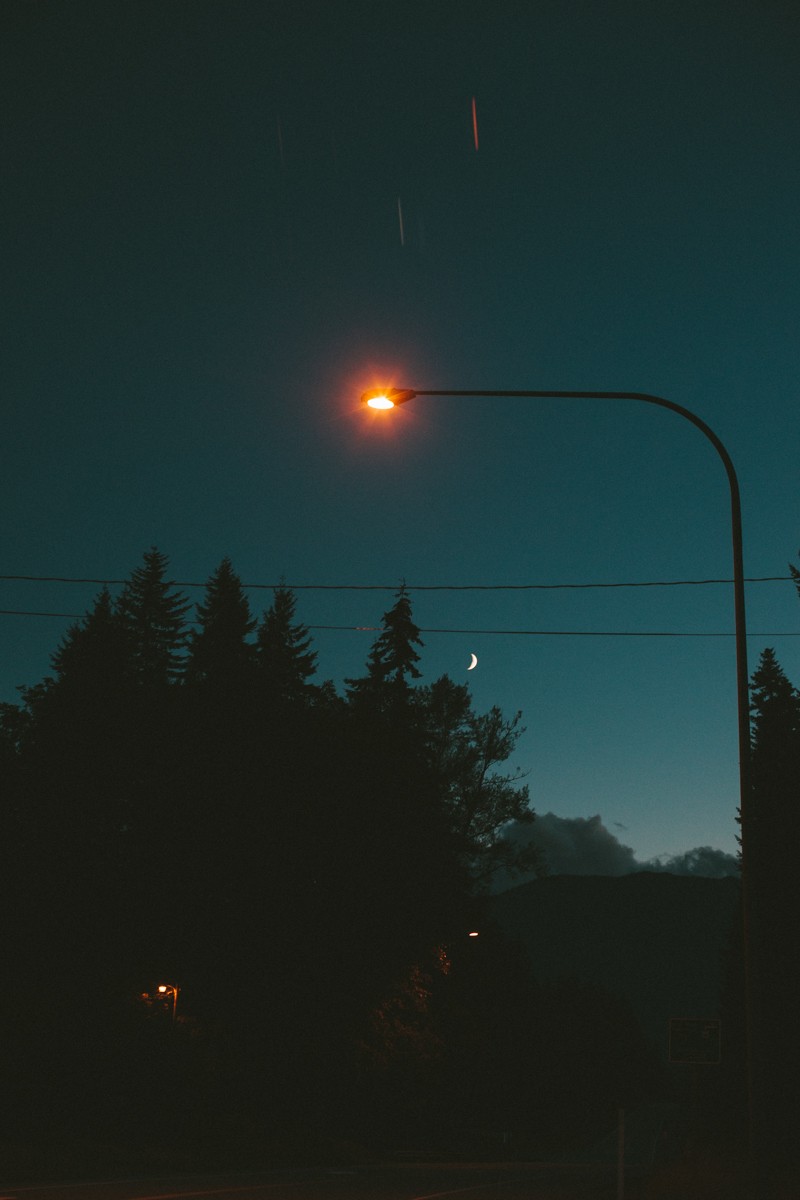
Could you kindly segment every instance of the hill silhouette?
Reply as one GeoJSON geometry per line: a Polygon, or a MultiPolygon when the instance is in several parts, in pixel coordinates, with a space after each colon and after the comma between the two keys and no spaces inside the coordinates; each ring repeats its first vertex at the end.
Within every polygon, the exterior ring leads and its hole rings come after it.
{"type": "Polygon", "coordinates": [[[668,1022],[671,1017],[712,1017],[718,1012],[724,954],[738,915],[738,879],[715,879],[643,872],[624,876],[555,876],[522,884],[492,898],[490,912],[503,932],[523,946],[531,961],[535,977],[543,982],[573,977],[599,985],[628,1001],[659,1054],[666,1059],[668,1022]]]}

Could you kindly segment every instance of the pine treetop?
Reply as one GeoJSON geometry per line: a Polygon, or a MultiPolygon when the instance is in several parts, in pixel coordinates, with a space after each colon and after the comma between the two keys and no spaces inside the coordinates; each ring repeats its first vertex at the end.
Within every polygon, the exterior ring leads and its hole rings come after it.
{"type": "Polygon", "coordinates": [[[189,653],[186,664],[185,674],[187,681],[196,682],[215,680],[219,682],[241,674],[252,664],[255,651],[248,639],[255,629],[257,622],[251,613],[250,607],[239,578],[233,569],[230,558],[225,556],[208,581],[203,600],[197,604],[198,627],[192,631],[189,640],[189,653]]]}
{"type": "Polygon", "coordinates": [[[309,681],[316,671],[317,653],[311,649],[312,640],[307,626],[295,620],[296,598],[291,590],[282,584],[274,589],[272,605],[265,612],[257,633],[257,663],[262,679],[271,695],[288,699],[299,699],[307,695],[310,687],[309,681]]]}
{"type": "Polygon", "coordinates": [[[116,610],[129,643],[134,674],[139,683],[158,686],[175,680],[180,673],[188,634],[184,620],[191,605],[183,594],[174,591],[171,582],[166,578],[168,559],[154,547],[144,553],[142,565],[133,571],[117,602],[116,610]]]}

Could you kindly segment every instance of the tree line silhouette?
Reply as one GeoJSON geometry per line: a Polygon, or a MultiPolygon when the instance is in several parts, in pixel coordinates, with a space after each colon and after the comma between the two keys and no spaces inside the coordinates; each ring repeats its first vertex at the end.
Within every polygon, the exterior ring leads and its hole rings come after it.
{"type": "MultiPolygon", "coordinates": [[[[51,676],[22,690],[20,704],[0,706],[1,862],[7,906],[4,955],[10,979],[0,1002],[6,1037],[8,1136],[135,1138],[209,1148],[239,1145],[244,1131],[303,1127],[380,1140],[479,1138],[520,1128],[549,1148],[608,1126],[618,1105],[658,1093],[664,1081],[626,1006],[585,983],[542,987],[519,951],[493,931],[485,913],[485,885],[496,869],[545,865],[519,860],[501,833],[506,822],[534,820],[526,785],[507,765],[521,731],[521,714],[475,713],[468,689],[447,677],[421,684],[419,635],[407,591],[401,586],[369,652],[363,674],[338,688],[316,680],[316,654],[290,588],[277,586],[270,606],[258,620],[227,557],[211,575],[196,611],[168,578],[168,559],[153,547],[114,599],[106,588],[54,650],[51,676]],[[180,987],[176,1019],[155,991],[157,983],[180,987]]],[[[794,860],[799,837],[800,697],[767,650],[753,677],[753,817],[747,836],[759,912],[761,1000],[778,1018],[768,1053],[783,1065],[770,1076],[776,1128],[788,1139],[791,1109],[775,1099],[800,1063],[792,1006],[798,983],[798,957],[787,953],[800,917],[794,860]]],[[[742,1061],[734,1034],[741,1021],[733,1003],[731,1062],[742,1061]]]]}
{"type": "MultiPolygon", "coordinates": [[[[723,968],[721,1001],[722,1056],[719,1068],[704,1073],[699,1091],[704,1094],[706,1135],[729,1145],[745,1145],[752,1135],[762,1178],[800,1170],[800,1157],[796,1134],[800,1117],[800,1095],[796,1086],[800,1071],[800,1029],[796,1017],[797,997],[800,992],[800,955],[797,950],[800,925],[800,887],[796,870],[800,845],[800,694],[781,666],[773,647],[763,649],[750,679],[750,792],[746,811],[738,813],[741,835],[740,865],[747,871],[749,900],[746,924],[751,976],[747,999],[743,939],[744,913],[739,913],[723,968]]],[[[789,569],[800,597],[800,571],[790,563],[789,569]]]]}
{"type": "MultiPolygon", "coordinates": [[[[105,587],[52,654],[52,674],[0,709],[0,771],[2,775],[2,869],[8,905],[4,951],[13,981],[1,1000],[8,1037],[9,1135],[143,1137],[179,1144],[234,1144],[243,1128],[311,1127],[333,1133],[390,1139],[511,1123],[514,1106],[542,1109],[542,1080],[562,1073],[544,1015],[559,1022],[564,1004],[534,985],[529,969],[487,924],[481,906],[486,882],[497,867],[531,866],[501,837],[505,822],[534,820],[526,785],[506,766],[521,731],[519,714],[475,713],[468,688],[445,677],[421,684],[420,639],[405,587],[400,587],[358,678],[347,679],[341,695],[331,682],[316,682],[316,654],[290,588],[276,587],[269,609],[257,620],[229,558],[214,571],[191,621],[189,602],[169,580],[167,558],[153,547],[114,598],[105,587]],[[535,1073],[532,1027],[538,1027],[535,1073]]],[[[637,1036],[629,1014],[581,999],[577,1007],[631,1044],[637,1036]]],[[[607,1103],[607,1078],[598,1074],[592,1120],[607,1103]]]]}
{"type": "MultiPolygon", "coordinates": [[[[797,1019],[797,1000],[800,995],[800,951],[797,944],[800,927],[800,883],[798,879],[798,856],[800,852],[800,693],[785,674],[772,647],[763,651],[751,679],[751,756],[752,790],[749,813],[741,823],[751,899],[750,933],[753,950],[753,1031],[755,1058],[755,1119],[766,1162],[800,1169],[797,1132],[800,1121],[800,1026],[797,1019]]],[[[789,566],[800,596],[800,570],[789,566]]]]}

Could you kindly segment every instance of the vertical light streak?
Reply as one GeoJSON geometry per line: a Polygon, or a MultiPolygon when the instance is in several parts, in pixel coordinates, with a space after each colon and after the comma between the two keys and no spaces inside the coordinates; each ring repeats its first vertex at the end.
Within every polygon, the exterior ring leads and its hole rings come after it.
{"type": "Polygon", "coordinates": [[[479,147],[478,128],[477,122],[476,101],[475,97],[473,95],[471,104],[472,114],[472,119],[474,143],[475,150],[478,151],[479,147]]]}
{"type": "Polygon", "coordinates": [[[401,246],[404,246],[404,227],[402,210],[401,199],[398,195],[397,204],[399,225],[400,241],[401,246]]]}

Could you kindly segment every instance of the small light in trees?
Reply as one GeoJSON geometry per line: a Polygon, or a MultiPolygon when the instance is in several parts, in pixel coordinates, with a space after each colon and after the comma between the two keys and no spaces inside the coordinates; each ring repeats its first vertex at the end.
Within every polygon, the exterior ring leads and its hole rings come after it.
{"type": "Polygon", "coordinates": [[[165,999],[170,995],[172,999],[172,1021],[175,1022],[177,1013],[177,1008],[179,989],[177,985],[167,984],[160,984],[157,988],[158,993],[162,995],[165,999]]]}

